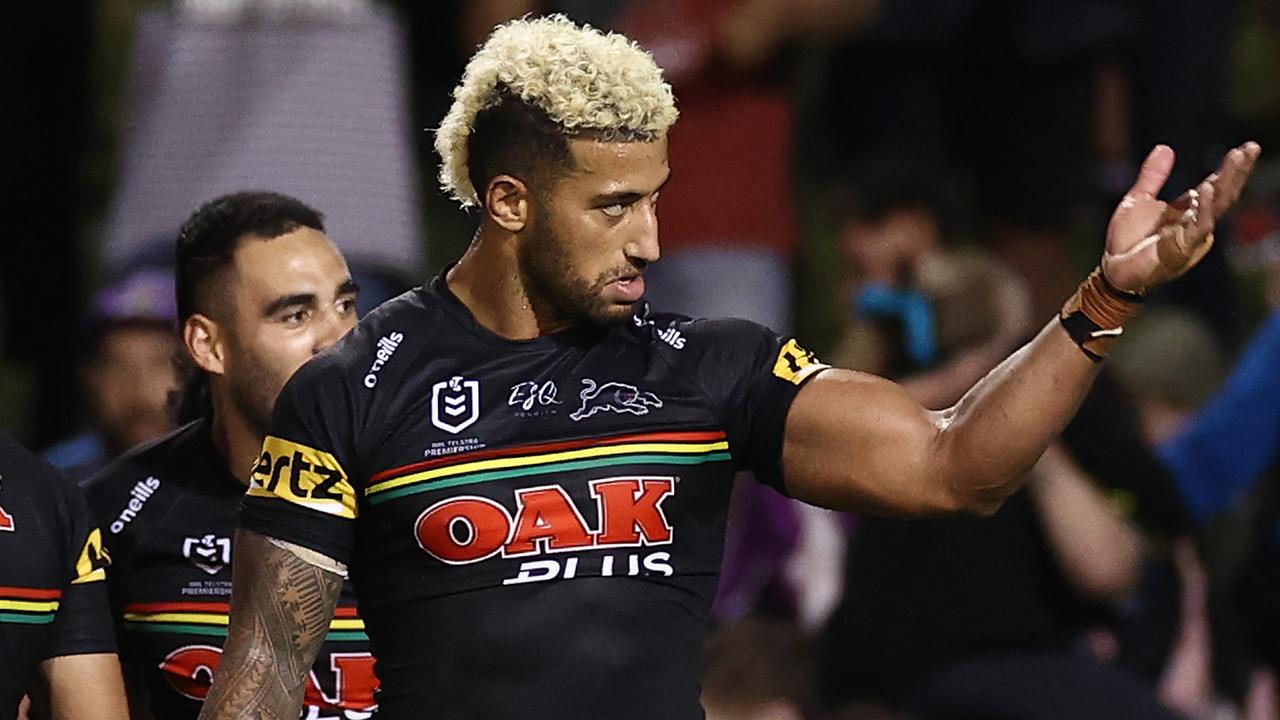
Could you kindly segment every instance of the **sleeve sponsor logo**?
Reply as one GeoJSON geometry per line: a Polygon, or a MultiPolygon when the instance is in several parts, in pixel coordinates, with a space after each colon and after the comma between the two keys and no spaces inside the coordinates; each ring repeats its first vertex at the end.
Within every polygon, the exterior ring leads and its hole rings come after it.
{"type": "Polygon", "coordinates": [[[13,517],[0,506],[0,532],[13,532],[15,528],[13,517]]]}
{"type": "Polygon", "coordinates": [[[269,435],[264,444],[262,453],[255,467],[248,492],[251,496],[277,498],[314,510],[346,519],[354,519],[357,515],[356,494],[339,462],[332,454],[269,435]]]}
{"type": "Polygon", "coordinates": [[[89,534],[77,560],[75,568],[76,577],[72,584],[81,584],[105,579],[105,569],[110,563],[110,558],[102,542],[102,536],[99,528],[93,528],[89,534]]]}
{"type": "Polygon", "coordinates": [[[794,339],[790,339],[781,349],[772,370],[773,374],[777,377],[797,385],[801,384],[805,379],[817,372],[830,367],[829,365],[820,362],[814,354],[800,347],[794,339]]]}

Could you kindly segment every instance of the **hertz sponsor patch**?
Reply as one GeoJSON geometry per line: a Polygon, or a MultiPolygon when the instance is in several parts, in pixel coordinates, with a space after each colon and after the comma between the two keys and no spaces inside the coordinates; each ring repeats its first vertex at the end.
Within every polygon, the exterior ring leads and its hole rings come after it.
{"type": "Polygon", "coordinates": [[[357,514],[356,494],[339,462],[332,454],[268,435],[253,474],[248,492],[252,496],[278,498],[314,510],[346,519],[354,519],[357,514]]]}
{"type": "Polygon", "coordinates": [[[72,583],[79,584],[101,580],[105,579],[105,569],[110,563],[110,558],[103,544],[100,529],[94,528],[90,533],[77,560],[75,570],[76,576],[72,583]]]}
{"type": "Polygon", "coordinates": [[[781,349],[773,368],[773,374],[777,377],[797,385],[801,384],[806,378],[819,371],[830,367],[829,365],[819,362],[815,355],[799,346],[794,339],[789,339],[781,349]]]}

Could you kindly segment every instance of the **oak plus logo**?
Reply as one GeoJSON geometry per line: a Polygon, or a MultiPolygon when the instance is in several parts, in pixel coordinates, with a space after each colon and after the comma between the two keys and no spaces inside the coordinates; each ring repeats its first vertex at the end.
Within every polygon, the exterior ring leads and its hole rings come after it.
{"type": "MultiPolygon", "coordinates": [[[[338,713],[344,718],[369,718],[377,705],[375,693],[379,683],[374,671],[375,661],[368,652],[329,653],[327,672],[323,672],[323,660],[317,660],[309,672],[304,693],[304,718],[321,717],[317,712],[338,713]]],[[[193,644],[181,647],[169,653],[158,666],[163,677],[172,689],[183,696],[201,702],[207,697],[213,676],[220,665],[222,649],[213,645],[193,644]]]]}
{"type": "Polygon", "coordinates": [[[662,505],[677,491],[675,477],[615,477],[589,482],[590,501],[588,509],[596,518],[591,524],[561,485],[548,485],[515,490],[515,514],[490,498],[473,495],[456,496],[433,504],[421,513],[414,527],[418,545],[435,559],[450,565],[467,565],[494,558],[538,558],[522,562],[516,575],[503,581],[507,585],[570,578],[589,572],[601,576],[652,574],[666,576],[674,575],[668,552],[600,554],[590,558],[574,555],[588,550],[638,548],[671,545],[675,533],[662,505]],[[579,566],[588,562],[596,563],[589,568],[579,566]]]}
{"type": "Polygon", "coordinates": [[[188,537],[184,539],[182,552],[194,565],[210,575],[215,575],[231,562],[231,539],[224,537],[219,537],[213,534],[207,534],[198,538],[194,537],[188,537]]]}
{"type": "Polygon", "coordinates": [[[477,421],[480,414],[480,384],[478,380],[468,379],[461,376],[454,376],[447,380],[435,383],[432,388],[431,421],[434,426],[452,434],[457,434],[477,421]]]}

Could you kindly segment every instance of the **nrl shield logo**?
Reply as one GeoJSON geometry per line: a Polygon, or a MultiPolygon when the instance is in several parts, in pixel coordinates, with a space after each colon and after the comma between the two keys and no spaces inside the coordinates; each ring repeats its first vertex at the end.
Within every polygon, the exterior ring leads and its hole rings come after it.
{"type": "Polygon", "coordinates": [[[433,425],[452,434],[457,434],[478,420],[480,412],[480,384],[478,380],[466,379],[461,376],[455,376],[447,380],[434,384],[432,390],[432,413],[431,420],[433,425]]]}
{"type": "Polygon", "coordinates": [[[190,537],[184,538],[182,552],[194,565],[211,575],[216,574],[229,564],[231,559],[231,542],[230,538],[216,536],[212,534],[207,534],[199,538],[190,537]]]}
{"type": "Polygon", "coordinates": [[[612,381],[599,385],[592,379],[582,378],[583,386],[579,393],[582,404],[580,408],[569,415],[576,422],[590,417],[598,412],[607,411],[623,414],[644,415],[648,414],[651,408],[661,408],[664,404],[654,393],[641,390],[634,385],[612,381]]]}

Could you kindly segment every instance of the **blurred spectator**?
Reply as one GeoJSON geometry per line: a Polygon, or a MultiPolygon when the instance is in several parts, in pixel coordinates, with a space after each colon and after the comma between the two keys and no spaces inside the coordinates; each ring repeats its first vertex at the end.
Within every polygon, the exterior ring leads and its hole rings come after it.
{"type": "Polygon", "coordinates": [[[845,286],[849,321],[832,360],[839,365],[900,379],[911,394],[928,408],[950,407],[975,382],[1023,342],[1033,331],[1028,293],[1020,277],[991,254],[957,244],[964,233],[963,213],[946,177],[929,167],[900,160],[893,163],[873,164],[844,205],[845,218],[839,236],[849,270],[845,286]]]}
{"type": "Polygon", "coordinates": [[[1274,570],[1280,559],[1280,487],[1275,460],[1280,452],[1280,386],[1276,382],[1275,359],[1280,351],[1280,311],[1263,325],[1223,383],[1227,365],[1209,333],[1191,315],[1167,312],[1145,316],[1114,355],[1117,368],[1142,405],[1149,432],[1202,530],[1204,560],[1187,547],[1177,557],[1182,593],[1181,625],[1173,662],[1164,682],[1165,694],[1185,706],[1190,716],[1207,717],[1227,699],[1244,706],[1247,714],[1268,708],[1272,718],[1280,709],[1274,674],[1280,658],[1280,635],[1274,631],[1280,621],[1280,574],[1274,570]],[[1192,364],[1170,363],[1174,346],[1182,357],[1190,350],[1202,356],[1192,364]]]}
{"type": "Polygon", "coordinates": [[[719,627],[708,637],[705,648],[701,699],[708,720],[801,720],[815,717],[815,693],[811,644],[793,624],[781,620],[752,616],[719,627]]]}
{"type": "Polygon", "coordinates": [[[1133,31],[1136,17],[1126,0],[1075,0],[1071,2],[1041,2],[1034,0],[963,0],[941,4],[919,0],[885,0],[882,13],[866,33],[833,49],[827,56],[804,131],[804,167],[811,169],[810,182],[840,176],[850,164],[860,165],[884,153],[920,156],[970,170],[986,244],[995,249],[1028,280],[1036,318],[1048,318],[1072,289],[1074,276],[1068,239],[1079,207],[1089,199],[1095,155],[1091,146],[1099,67],[1133,31]]]}
{"type": "Polygon", "coordinates": [[[1204,403],[1225,377],[1229,361],[1219,341],[1199,315],[1174,307],[1155,306],[1146,310],[1126,327],[1123,341],[1111,355],[1111,366],[1121,382],[1132,395],[1139,408],[1147,442],[1156,445],[1174,436],[1192,413],[1204,403]]]}
{"type": "MultiPolygon", "coordinates": [[[[845,594],[823,637],[822,680],[825,700],[837,707],[860,701],[900,707],[923,718],[1173,717],[1158,704],[1153,689],[1133,674],[1074,649],[1079,631],[1135,595],[1140,583],[1144,543],[1140,530],[1085,467],[1068,432],[1067,444],[1051,447],[1036,466],[1027,488],[990,519],[952,518],[909,522],[875,517],[858,517],[849,552],[845,594]]],[[[956,247],[958,216],[944,177],[899,163],[896,171],[878,167],[858,189],[840,237],[851,267],[848,285],[851,319],[835,361],[897,378],[912,395],[929,407],[947,407],[1033,331],[1028,295],[1019,277],[988,254],[956,247]]]]}
{"type": "Polygon", "coordinates": [[[82,433],[46,449],[44,457],[76,480],[84,479],[126,449],[167,433],[174,425],[167,408],[167,399],[177,380],[175,358],[180,345],[176,333],[176,310],[172,291],[173,277],[171,270],[149,267],[133,268],[103,287],[94,297],[85,319],[80,372],[88,412],[88,427],[82,433]]]}

